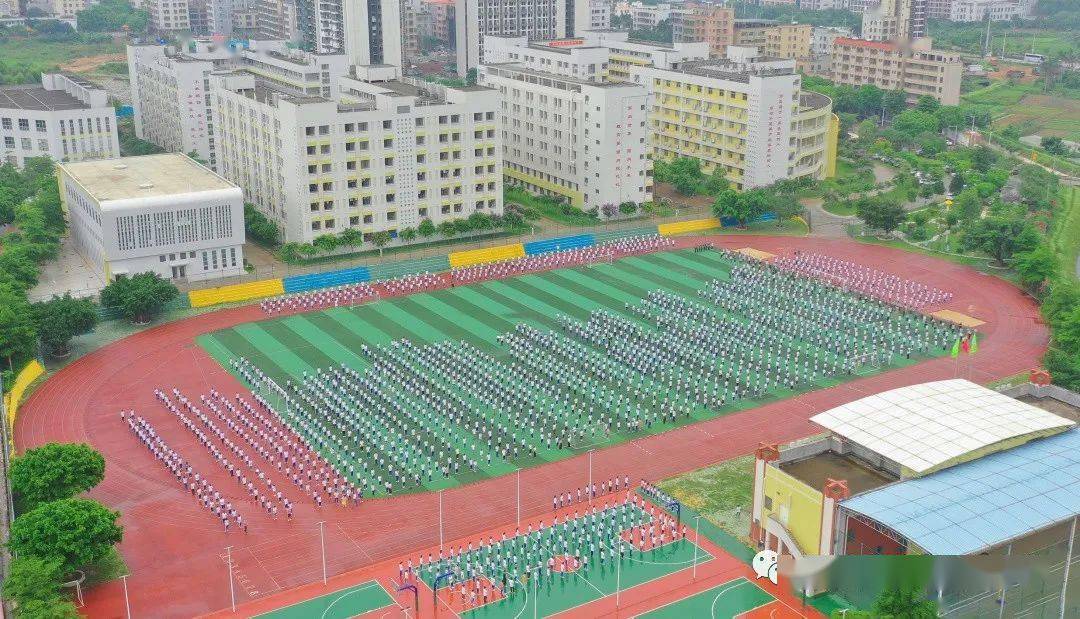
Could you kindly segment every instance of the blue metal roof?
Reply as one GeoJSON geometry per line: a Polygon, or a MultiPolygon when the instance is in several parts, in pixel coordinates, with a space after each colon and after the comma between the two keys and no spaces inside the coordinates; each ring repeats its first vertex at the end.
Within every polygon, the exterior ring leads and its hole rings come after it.
{"type": "Polygon", "coordinates": [[[905,480],[852,497],[842,502],[843,508],[872,519],[894,530],[927,552],[936,555],[965,555],[979,552],[1070,518],[1080,513],[1080,429],[1073,429],[1050,437],[1034,440],[1023,445],[915,479],[905,480]]]}

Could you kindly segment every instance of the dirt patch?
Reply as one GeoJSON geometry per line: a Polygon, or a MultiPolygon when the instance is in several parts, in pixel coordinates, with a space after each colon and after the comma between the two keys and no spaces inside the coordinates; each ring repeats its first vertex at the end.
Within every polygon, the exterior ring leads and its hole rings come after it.
{"type": "Polygon", "coordinates": [[[77,58],[60,65],[60,69],[65,72],[82,73],[91,73],[95,71],[102,65],[111,62],[126,62],[127,59],[125,54],[100,54],[92,56],[77,58]]]}
{"type": "Polygon", "coordinates": [[[654,187],[654,197],[657,199],[664,198],[669,200],[675,205],[682,209],[709,211],[716,198],[714,196],[702,195],[686,196],[675,190],[674,186],[667,183],[657,182],[654,187]]]}
{"type": "Polygon", "coordinates": [[[1003,63],[999,62],[995,71],[988,73],[988,77],[997,80],[1002,80],[1009,79],[1021,83],[1031,83],[1037,78],[1034,69],[1031,65],[1003,63]],[[1019,77],[1017,72],[1022,73],[1019,77]],[[1012,71],[1012,76],[1008,75],[1012,71]]]}

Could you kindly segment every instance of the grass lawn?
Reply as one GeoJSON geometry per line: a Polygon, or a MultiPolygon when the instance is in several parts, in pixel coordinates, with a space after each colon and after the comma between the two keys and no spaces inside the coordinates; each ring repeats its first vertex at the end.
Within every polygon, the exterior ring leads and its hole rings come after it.
{"type": "Polygon", "coordinates": [[[1063,272],[1077,278],[1077,261],[1080,254],[1080,190],[1076,187],[1070,187],[1066,186],[1061,189],[1061,205],[1055,216],[1054,223],[1049,235],[1049,242],[1054,252],[1059,258],[1063,272]]]}
{"type": "Polygon", "coordinates": [[[124,53],[125,47],[110,41],[97,43],[46,41],[34,38],[0,37],[0,58],[9,68],[24,67],[40,72],[58,70],[59,65],[78,58],[106,54],[124,53]]]}
{"type": "Polygon", "coordinates": [[[718,464],[665,480],[658,484],[661,489],[730,534],[744,541],[748,540],[753,479],[753,456],[747,455],[722,462],[718,464]]]}
{"type": "Polygon", "coordinates": [[[529,211],[527,217],[536,216],[567,225],[587,226],[599,224],[599,220],[579,209],[563,203],[553,198],[535,195],[516,187],[506,186],[504,190],[504,203],[517,203],[529,211]]]}
{"type": "Polygon", "coordinates": [[[837,201],[827,201],[823,204],[823,208],[828,212],[836,215],[845,216],[852,216],[856,214],[855,204],[853,200],[842,199],[837,201]]]}
{"type": "Polygon", "coordinates": [[[1043,91],[1042,83],[1024,84],[997,81],[986,87],[961,96],[963,102],[990,107],[994,120],[994,128],[999,130],[1009,126],[1023,123],[1035,134],[1046,136],[1056,136],[1075,141],[1080,141],[1080,93],[1070,89],[1059,88],[1047,93],[1043,91]]]}
{"type": "MultiPolygon", "coordinates": [[[[230,362],[241,355],[280,384],[314,374],[316,369],[345,365],[378,378],[386,375],[386,363],[373,367],[372,357],[360,354],[361,346],[378,347],[405,338],[419,347],[450,341],[464,343],[477,352],[467,355],[498,376],[509,367],[524,368],[521,354],[512,352],[500,338],[522,324],[543,331],[563,332],[560,316],[582,323],[600,309],[652,330],[633,308],[654,289],[693,299],[711,280],[725,281],[734,265],[719,253],[680,250],[627,258],[599,265],[563,269],[379,301],[354,307],[343,307],[244,324],[198,337],[196,341],[224,367],[236,373],[230,362]]],[[[522,453],[507,457],[480,449],[476,468],[428,478],[419,486],[413,485],[405,491],[436,490],[511,472],[516,468],[566,458],[593,448],[620,443],[644,435],[662,432],[685,424],[713,418],[846,381],[847,376],[835,375],[796,385],[794,389],[774,385],[759,397],[730,400],[717,408],[697,406],[670,422],[653,421],[642,427],[614,429],[605,425],[589,425],[589,431],[569,445],[534,444],[536,455],[522,453]]],[[[474,404],[468,409],[486,417],[484,423],[519,423],[509,417],[509,409],[491,408],[475,385],[456,382],[436,372],[427,372],[431,384],[451,384],[454,392],[474,404]]],[[[514,384],[513,391],[530,402],[551,392],[553,383],[514,384]]],[[[594,383],[602,392],[622,388],[623,382],[592,377],[570,378],[594,383]]],[[[917,359],[896,359],[897,366],[915,363],[917,359]]],[[[560,413],[556,418],[574,424],[574,418],[560,413]]],[[[431,408],[417,403],[417,409],[426,414],[431,408]]],[[[447,444],[465,435],[452,434],[447,444]]],[[[556,362],[569,372],[565,360],[556,362]]],[[[361,453],[362,461],[374,461],[361,453]]]]}

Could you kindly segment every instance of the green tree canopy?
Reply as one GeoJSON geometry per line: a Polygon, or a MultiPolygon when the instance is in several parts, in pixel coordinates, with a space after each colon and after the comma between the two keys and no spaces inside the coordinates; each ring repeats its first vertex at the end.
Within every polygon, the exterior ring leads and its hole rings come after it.
{"type": "Polygon", "coordinates": [[[28,555],[59,562],[61,573],[67,575],[79,568],[98,561],[108,553],[113,545],[121,541],[123,532],[122,527],[117,524],[119,513],[108,509],[93,499],[69,498],[42,504],[35,509],[16,518],[10,530],[9,546],[16,555],[28,555]]]}
{"type": "Polygon", "coordinates": [[[897,619],[936,619],[938,615],[937,610],[937,603],[926,598],[924,590],[916,587],[903,587],[905,588],[887,589],[881,592],[875,602],[873,610],[876,616],[897,619]]]}
{"type": "Polygon", "coordinates": [[[147,272],[128,277],[118,276],[102,290],[100,297],[101,303],[106,307],[117,308],[127,317],[137,323],[145,323],[161,312],[165,304],[177,297],[180,291],[170,282],[165,280],[155,273],[147,272]]]}
{"type": "Polygon", "coordinates": [[[436,232],[436,227],[430,219],[426,218],[419,223],[417,230],[420,236],[427,238],[433,236],[436,232]]]}
{"type": "Polygon", "coordinates": [[[20,607],[32,601],[43,600],[50,600],[60,595],[60,586],[63,575],[60,568],[60,561],[56,559],[48,560],[31,555],[23,555],[14,559],[10,565],[10,573],[3,583],[3,592],[4,598],[16,602],[20,607]]]}
{"type": "Polygon", "coordinates": [[[717,218],[732,218],[737,220],[740,226],[745,226],[747,222],[759,218],[767,212],[771,202],[771,194],[761,189],[752,190],[741,193],[731,189],[727,189],[719,193],[711,209],[717,218]]]}
{"type": "Polygon", "coordinates": [[[1030,251],[1017,254],[1013,266],[1019,277],[1022,284],[1030,290],[1036,290],[1056,273],[1058,266],[1058,261],[1052,249],[1045,243],[1040,243],[1037,247],[1030,251]]]}
{"type": "Polygon", "coordinates": [[[939,119],[932,113],[915,109],[903,111],[894,118],[892,126],[895,130],[911,138],[927,132],[936,133],[939,131],[939,119]]]}
{"type": "Polygon", "coordinates": [[[48,443],[39,447],[33,448],[12,459],[10,474],[13,492],[17,497],[19,509],[29,511],[44,503],[69,498],[92,488],[102,481],[104,475],[105,461],[102,455],[87,444],[79,443],[48,443]]]}
{"type": "Polygon", "coordinates": [[[91,299],[74,299],[69,292],[62,297],[54,296],[51,300],[33,304],[34,317],[38,334],[43,346],[55,356],[63,356],[69,353],[69,342],[73,337],[87,333],[96,326],[98,317],[96,307],[91,299]]]}
{"type": "Polygon", "coordinates": [[[1039,234],[1030,223],[1023,218],[1012,214],[990,215],[990,216],[970,222],[963,230],[962,244],[965,248],[981,250],[991,256],[1000,264],[1004,265],[1007,260],[1017,253],[1034,249],[1039,241],[1039,234]]]}
{"type": "Polygon", "coordinates": [[[118,32],[127,27],[131,33],[141,33],[146,32],[149,21],[149,15],[147,11],[133,8],[127,0],[102,0],[102,1],[81,11],[77,15],[78,31],[83,32],[118,32]]]}
{"type": "Polygon", "coordinates": [[[902,205],[897,201],[876,197],[863,197],[856,204],[856,214],[864,223],[867,227],[890,233],[897,229],[904,220],[906,215],[902,205]]]}
{"type": "Polygon", "coordinates": [[[280,239],[280,232],[277,226],[271,221],[251,203],[244,203],[244,210],[245,230],[248,237],[254,241],[267,246],[272,246],[277,245],[280,239]]]}
{"type": "Polygon", "coordinates": [[[906,102],[907,94],[902,90],[891,90],[884,93],[882,105],[889,116],[894,116],[905,110],[906,106],[906,102]]]}
{"type": "Polygon", "coordinates": [[[14,371],[26,361],[33,357],[36,351],[37,333],[31,308],[22,291],[0,282],[0,357],[4,357],[8,369],[14,371]]]}

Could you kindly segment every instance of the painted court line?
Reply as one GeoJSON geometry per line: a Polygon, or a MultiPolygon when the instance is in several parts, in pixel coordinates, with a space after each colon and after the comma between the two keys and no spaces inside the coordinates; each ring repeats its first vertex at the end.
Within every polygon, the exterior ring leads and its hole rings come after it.
{"type": "Polygon", "coordinates": [[[273,615],[290,608],[308,603],[323,597],[331,596],[340,593],[344,595],[350,593],[364,591],[376,586],[382,588],[382,585],[376,581],[371,581],[358,587],[354,585],[345,587],[316,597],[298,601],[288,605],[279,607],[261,614],[253,616],[252,619],[256,619],[273,615]]]}
{"type": "MultiPolygon", "coordinates": [[[[690,598],[710,590],[706,588],[704,591],[674,600],[643,612],[633,616],[629,619],[636,619],[645,615],[656,612],[666,607],[681,603],[690,598]]],[[[729,584],[734,586],[726,588],[717,595],[717,598],[724,593],[733,588],[745,583],[750,583],[744,576],[721,584],[712,588],[722,588],[729,584]]]]}

